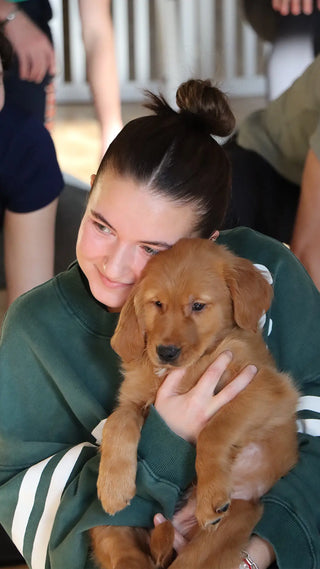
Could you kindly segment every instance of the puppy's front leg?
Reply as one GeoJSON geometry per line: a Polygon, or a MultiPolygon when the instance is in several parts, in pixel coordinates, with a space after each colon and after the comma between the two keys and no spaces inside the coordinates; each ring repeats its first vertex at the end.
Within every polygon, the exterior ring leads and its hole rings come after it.
{"type": "Polygon", "coordinates": [[[136,491],[136,487],[135,483],[137,466],[137,448],[141,429],[143,422],[143,416],[139,408],[133,405],[122,405],[115,410],[108,418],[104,426],[101,449],[101,458],[97,486],[99,498],[105,511],[110,514],[114,514],[126,507],[134,496],[136,491]]]}

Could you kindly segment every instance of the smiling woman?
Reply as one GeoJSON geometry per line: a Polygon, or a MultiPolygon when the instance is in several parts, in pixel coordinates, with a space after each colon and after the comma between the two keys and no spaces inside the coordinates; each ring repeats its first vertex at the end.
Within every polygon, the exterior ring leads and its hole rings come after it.
{"type": "MultiPolygon", "coordinates": [[[[158,251],[169,248],[183,237],[215,238],[237,254],[267,268],[274,278],[274,301],[264,319],[263,334],[279,368],[291,372],[304,396],[302,432],[300,438],[303,455],[292,475],[285,476],[264,498],[264,514],[247,546],[247,552],[262,569],[266,569],[277,555],[279,567],[320,567],[320,544],[318,526],[318,505],[320,498],[320,438],[313,436],[320,422],[315,401],[320,396],[319,375],[320,364],[319,341],[320,302],[318,292],[291,252],[278,243],[248,229],[236,229],[219,234],[230,195],[230,165],[224,150],[211,135],[229,135],[234,127],[234,119],[225,96],[208,81],[190,80],[177,91],[178,112],[172,110],[161,97],[149,95],[148,106],[154,113],[129,122],[108,148],[94,180],[78,237],[76,262],[66,271],[18,299],[8,311],[3,327],[0,360],[0,521],[23,553],[29,565],[38,569],[94,569],[87,530],[103,524],[152,527],[155,514],[172,515],[178,498],[195,476],[194,434],[253,379],[255,372],[250,365],[245,367],[229,386],[213,396],[215,386],[230,363],[231,355],[223,354],[204,373],[192,390],[178,397],[177,388],[183,374],[168,373],[141,430],[136,493],[129,507],[111,517],[104,512],[97,496],[97,481],[100,457],[98,447],[104,422],[114,409],[121,380],[119,361],[110,342],[123,306],[146,264],[158,251]],[[301,352],[306,337],[309,345],[301,352]]],[[[130,549],[121,548],[121,566],[130,567],[130,549]]],[[[194,310],[192,314],[199,318],[206,312],[194,310]]],[[[205,299],[195,298],[202,305],[205,299]]]]}
{"type": "Polygon", "coordinates": [[[80,227],[77,245],[77,258],[80,266],[88,280],[91,291],[97,300],[108,306],[109,310],[119,311],[149,258],[159,251],[171,247],[181,236],[191,236],[197,216],[190,205],[179,205],[160,196],[155,196],[150,193],[144,184],[119,174],[113,169],[108,169],[94,182],[87,208],[80,227]]]}

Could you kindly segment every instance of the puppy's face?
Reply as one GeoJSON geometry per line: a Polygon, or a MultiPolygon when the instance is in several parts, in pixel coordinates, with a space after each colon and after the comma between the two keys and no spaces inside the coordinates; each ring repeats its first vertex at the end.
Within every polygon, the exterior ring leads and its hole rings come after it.
{"type": "Polygon", "coordinates": [[[221,267],[217,266],[212,270],[212,260],[203,249],[195,259],[190,255],[177,256],[170,251],[171,255],[167,254],[165,264],[161,258],[156,258],[154,263],[150,266],[134,301],[135,307],[143,323],[147,353],[153,365],[170,366],[188,366],[201,357],[207,350],[211,348],[223,331],[231,329],[234,323],[233,316],[232,301],[225,281],[221,276],[221,267]]]}
{"type": "Polygon", "coordinates": [[[143,272],[141,279],[121,312],[119,323],[111,344],[125,362],[139,358],[145,350],[153,365],[162,367],[189,366],[217,344],[235,326],[256,330],[259,318],[268,307],[271,299],[270,286],[248,260],[238,258],[223,247],[202,239],[182,239],[169,250],[160,253],[150,261],[143,272]]]}

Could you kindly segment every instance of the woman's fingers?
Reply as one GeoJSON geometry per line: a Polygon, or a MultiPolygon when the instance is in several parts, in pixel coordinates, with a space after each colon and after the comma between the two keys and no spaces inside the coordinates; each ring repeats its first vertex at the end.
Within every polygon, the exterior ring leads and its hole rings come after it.
{"type": "Polygon", "coordinates": [[[158,393],[162,393],[163,396],[168,396],[175,395],[178,391],[178,389],[185,374],[187,368],[177,368],[169,373],[162,385],[160,387],[158,393]]]}
{"type": "Polygon", "coordinates": [[[232,360],[232,352],[226,351],[221,354],[208,368],[195,385],[189,391],[181,393],[180,388],[186,369],[178,369],[170,372],[158,391],[155,402],[155,408],[173,432],[191,443],[196,443],[198,435],[215,413],[224,405],[230,401],[241,391],[245,388],[252,379],[257,371],[255,366],[248,366],[228,385],[215,395],[216,386],[232,360]]]}
{"type": "Polygon", "coordinates": [[[215,361],[210,365],[194,387],[193,386],[193,391],[197,392],[199,396],[207,397],[213,395],[217,385],[223,374],[226,370],[232,359],[232,353],[229,351],[225,351],[219,355],[215,361]]]}
{"type": "Polygon", "coordinates": [[[239,375],[238,375],[218,393],[212,398],[212,405],[211,416],[216,412],[222,407],[229,402],[243,390],[247,387],[254,377],[258,371],[255,365],[248,365],[243,369],[239,375]]]}

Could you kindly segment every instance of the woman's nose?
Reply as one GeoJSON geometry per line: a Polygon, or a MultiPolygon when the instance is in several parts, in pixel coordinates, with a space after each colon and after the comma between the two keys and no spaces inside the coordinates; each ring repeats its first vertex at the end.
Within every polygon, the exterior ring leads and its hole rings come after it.
{"type": "Polygon", "coordinates": [[[111,251],[108,251],[108,253],[105,257],[103,263],[103,268],[105,273],[108,278],[112,280],[116,280],[122,278],[131,279],[133,272],[133,253],[128,246],[119,245],[115,245],[111,251]]]}

